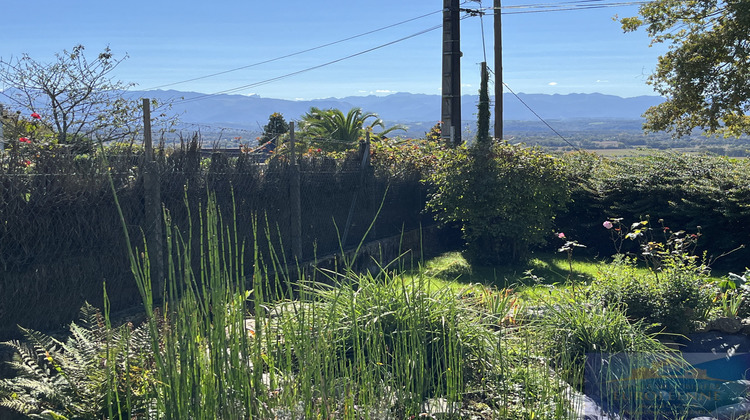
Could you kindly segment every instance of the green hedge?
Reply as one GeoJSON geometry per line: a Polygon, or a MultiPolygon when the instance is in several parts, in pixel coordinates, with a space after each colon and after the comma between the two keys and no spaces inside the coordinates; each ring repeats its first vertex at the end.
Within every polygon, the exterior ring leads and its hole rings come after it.
{"type": "MultiPolygon", "coordinates": [[[[701,235],[697,252],[707,251],[710,257],[716,258],[743,245],[750,245],[750,161],[710,155],[669,152],[656,152],[645,156],[622,158],[603,158],[587,153],[572,153],[562,157],[568,172],[573,198],[566,213],[558,216],[558,227],[571,237],[588,246],[588,251],[603,256],[614,254],[609,232],[601,226],[606,219],[621,218],[627,224],[649,218],[654,226],[660,220],[673,231],[682,230],[701,235]]],[[[750,261],[750,249],[745,248],[718,259],[715,265],[741,271],[750,261]]]]}

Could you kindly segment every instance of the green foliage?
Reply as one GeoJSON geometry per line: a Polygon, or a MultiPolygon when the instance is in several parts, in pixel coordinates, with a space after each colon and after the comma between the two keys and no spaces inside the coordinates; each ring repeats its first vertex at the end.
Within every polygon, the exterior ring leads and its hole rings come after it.
{"type": "Polygon", "coordinates": [[[602,305],[595,301],[589,301],[582,291],[561,292],[555,303],[547,302],[541,307],[542,315],[536,327],[543,338],[542,342],[547,343],[546,350],[549,356],[558,363],[574,360],[577,367],[582,364],[587,353],[653,352],[667,350],[652,334],[647,332],[649,325],[639,320],[630,321],[628,312],[621,306],[617,304],[602,305]]]}
{"type": "MultiPolygon", "coordinates": [[[[615,159],[599,157],[588,153],[573,153],[564,155],[561,159],[573,189],[572,194],[573,200],[566,213],[558,219],[558,227],[587,246],[593,254],[610,255],[612,249],[608,231],[601,227],[602,222],[615,216],[627,220],[645,220],[648,215],[653,222],[662,219],[668,222],[666,234],[683,229],[701,233],[696,252],[708,251],[711,261],[724,256],[713,264],[735,264],[731,269],[743,269],[749,254],[747,248],[731,252],[750,243],[750,234],[742,227],[750,225],[750,208],[747,204],[750,194],[750,161],[709,155],[671,152],[654,152],[646,155],[615,159]]],[[[638,251],[635,242],[622,248],[625,253],[638,251]]],[[[664,233],[657,230],[656,236],[666,240],[664,233]]]]}
{"type": "MultiPolygon", "coordinates": [[[[18,338],[17,324],[46,332],[74,320],[84,300],[101,307],[101,280],[105,277],[113,291],[111,297],[113,310],[117,311],[137,305],[138,294],[123,253],[125,249],[121,232],[112,228],[112,220],[117,217],[106,176],[112,174],[131,235],[139,235],[141,229],[148,230],[143,211],[142,147],[118,142],[92,154],[74,155],[64,152],[60,146],[33,144],[18,157],[34,161],[28,166],[0,159],[0,219],[7,222],[0,225],[0,336],[18,338]],[[36,309],[41,305],[49,310],[42,312],[36,309]]],[[[248,221],[255,214],[267,214],[271,225],[280,227],[275,236],[287,252],[290,247],[288,192],[289,169],[283,161],[260,165],[245,155],[234,157],[216,153],[203,159],[198,152],[199,140],[196,136],[196,141],[155,153],[162,200],[177,224],[187,225],[183,199],[187,191],[194,208],[206,199],[206,190],[215,192],[223,209],[231,209],[234,189],[238,218],[248,221]]],[[[304,254],[311,260],[315,254],[326,255],[339,250],[339,239],[333,227],[333,219],[342,227],[347,219],[353,189],[360,181],[361,175],[351,171],[358,168],[363,158],[355,151],[332,157],[318,155],[300,158],[301,198],[305,211],[302,216],[304,254]]],[[[421,175],[393,162],[388,164],[393,170],[366,170],[364,178],[366,199],[358,199],[352,219],[351,238],[361,237],[377,209],[385,190],[389,187],[388,200],[371,237],[382,238],[419,228],[427,187],[419,182],[421,175]]],[[[415,153],[415,163],[427,168],[429,156],[419,150],[403,148],[404,152],[415,153]]],[[[251,244],[250,230],[239,233],[251,244]]]]}
{"type": "Polygon", "coordinates": [[[263,128],[263,132],[260,137],[259,144],[265,144],[266,142],[273,141],[280,144],[282,142],[278,142],[279,137],[285,134],[289,131],[289,124],[285,120],[282,114],[278,113],[274,113],[269,116],[269,121],[263,128]]]}
{"type": "Polygon", "coordinates": [[[153,397],[152,359],[149,355],[151,347],[149,334],[145,326],[134,328],[131,323],[115,328],[110,327],[102,314],[98,309],[86,304],[81,310],[81,322],[70,324],[70,336],[64,342],[43,333],[22,328],[26,341],[12,341],[4,343],[15,351],[14,360],[11,364],[17,376],[0,380],[0,404],[13,410],[38,418],[100,419],[105,417],[127,419],[133,416],[146,414],[148,400],[153,397]]]}
{"type": "Polygon", "coordinates": [[[366,131],[371,131],[377,127],[384,129],[376,135],[372,134],[371,139],[376,140],[395,130],[400,130],[401,126],[386,127],[376,114],[368,112],[364,112],[359,108],[353,108],[345,115],[340,109],[320,109],[313,106],[302,118],[300,129],[302,140],[308,142],[310,146],[319,148],[325,151],[342,151],[356,147],[357,142],[364,139],[366,131]],[[369,124],[367,120],[372,120],[369,124]]]}
{"type": "Polygon", "coordinates": [[[697,321],[705,321],[711,306],[712,291],[709,280],[710,270],[705,261],[693,253],[700,234],[688,234],[683,231],[673,231],[659,219],[660,226],[654,228],[648,219],[633,223],[628,227],[620,218],[602,223],[609,231],[617,253],[613,262],[605,267],[592,285],[593,292],[604,305],[624,305],[629,316],[670,332],[685,333],[692,331],[697,321]],[[625,241],[637,244],[638,252],[630,258],[621,252],[625,241]],[[636,271],[636,259],[643,260],[648,272],[636,271]]]}
{"type": "Polygon", "coordinates": [[[390,138],[371,143],[371,163],[375,170],[376,175],[397,179],[411,179],[418,182],[427,179],[434,169],[438,161],[439,156],[445,151],[445,144],[438,140],[399,140],[390,138]]]}
{"type": "Polygon", "coordinates": [[[488,85],[489,80],[489,76],[486,63],[482,63],[481,83],[480,84],[478,110],[477,136],[476,139],[477,143],[488,145],[490,140],[489,132],[491,112],[490,114],[490,101],[488,85]]]}
{"type": "MultiPolygon", "coordinates": [[[[326,328],[330,345],[329,351],[353,365],[353,379],[358,387],[366,387],[374,380],[397,384],[405,392],[397,394],[412,411],[426,398],[445,395],[455,402],[468,384],[479,384],[483,374],[493,369],[495,355],[493,346],[494,336],[484,321],[475,301],[468,299],[456,299],[461,293],[445,287],[433,290],[426,278],[419,275],[410,280],[382,273],[378,278],[368,275],[344,278],[333,287],[318,284],[308,296],[319,305],[308,305],[287,314],[292,325],[299,325],[299,318],[312,318],[317,310],[333,325],[326,328]],[[368,370],[376,372],[376,378],[372,377],[368,370]]],[[[316,335],[325,322],[318,321],[312,329],[316,335]]]]}
{"type": "Polygon", "coordinates": [[[640,17],[626,18],[621,21],[626,31],[632,31],[643,25],[654,43],[669,43],[669,51],[659,58],[657,69],[648,79],[659,94],[667,98],[666,102],[651,108],[645,114],[647,121],[644,127],[651,131],[668,130],[679,136],[688,134],[696,127],[708,133],[717,133],[733,136],[750,133],[750,118],[746,114],[750,107],[750,46],[747,40],[747,34],[750,29],[750,12],[745,1],[686,1],[659,0],[641,4],[639,11],[640,17]]]}
{"type": "Polygon", "coordinates": [[[425,139],[428,141],[433,141],[437,142],[442,140],[442,133],[441,135],[442,126],[441,122],[437,122],[433,127],[431,127],[430,131],[425,134],[425,139]]]}
{"type": "Polygon", "coordinates": [[[544,243],[547,236],[551,234],[553,220],[557,212],[563,208],[569,196],[568,188],[561,167],[556,159],[537,150],[505,143],[495,143],[486,148],[474,147],[470,148],[460,147],[442,152],[435,171],[430,180],[435,186],[426,207],[436,213],[436,218],[443,224],[458,223],[462,228],[462,232],[472,259],[492,264],[504,261],[519,261],[527,258],[530,247],[544,243]]]}
{"type": "Polygon", "coordinates": [[[718,311],[720,316],[745,318],[750,316],[750,283],[747,281],[750,280],[750,270],[746,269],[743,275],[730,273],[724,278],[719,281],[714,282],[713,287],[715,294],[714,300],[718,306],[718,311]]]}
{"type": "Polygon", "coordinates": [[[694,329],[696,321],[704,321],[711,307],[713,295],[707,281],[708,277],[705,267],[696,264],[694,259],[678,257],[664,259],[657,275],[655,271],[645,274],[636,270],[636,262],[633,258],[619,257],[611,264],[604,268],[593,284],[592,293],[605,306],[624,306],[627,316],[634,320],[639,320],[655,328],[677,333],[688,333],[694,329]]]}

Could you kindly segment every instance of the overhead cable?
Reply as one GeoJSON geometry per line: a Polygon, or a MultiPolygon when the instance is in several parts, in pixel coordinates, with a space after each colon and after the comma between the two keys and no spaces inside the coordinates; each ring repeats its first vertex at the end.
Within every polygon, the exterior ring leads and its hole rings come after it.
{"type": "Polygon", "coordinates": [[[176,101],[175,103],[186,103],[200,100],[217,95],[232,93],[270,83],[324,67],[368,53],[418,36],[442,28],[441,24],[420,31],[404,37],[349,55],[317,65],[283,75],[260,81],[217,92],[176,101]]]}
{"type": "Polygon", "coordinates": [[[392,24],[345,38],[310,48],[288,54],[270,59],[239,67],[227,70],[185,80],[170,83],[149,88],[144,90],[153,90],[176,85],[204,79],[242,70],[273,62],[310,52],[338,44],[378,32],[420,19],[437,13],[441,13],[442,9],[392,24]]]}

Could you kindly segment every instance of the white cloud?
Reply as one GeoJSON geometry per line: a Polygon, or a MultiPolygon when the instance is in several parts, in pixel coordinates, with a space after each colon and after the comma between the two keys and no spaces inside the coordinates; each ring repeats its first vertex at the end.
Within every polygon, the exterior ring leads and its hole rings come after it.
{"type": "Polygon", "coordinates": [[[394,93],[394,91],[383,89],[379,89],[375,91],[375,93],[384,94],[382,93],[387,94],[394,93]]]}
{"type": "Polygon", "coordinates": [[[607,80],[596,80],[596,83],[609,83],[609,81],[607,80]]]}
{"type": "Polygon", "coordinates": [[[559,83],[555,82],[549,82],[548,85],[551,86],[555,86],[559,83]]]}

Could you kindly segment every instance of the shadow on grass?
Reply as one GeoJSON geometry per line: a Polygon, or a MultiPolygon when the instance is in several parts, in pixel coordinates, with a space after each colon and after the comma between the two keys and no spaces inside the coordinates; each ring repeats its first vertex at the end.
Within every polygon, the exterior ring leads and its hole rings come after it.
{"type": "Polygon", "coordinates": [[[485,266],[473,265],[467,261],[462,252],[448,252],[426,262],[424,267],[426,275],[448,282],[453,282],[464,285],[477,283],[500,288],[561,284],[571,282],[575,284],[583,284],[588,283],[594,279],[602,263],[584,258],[574,258],[569,262],[563,254],[541,253],[535,254],[533,258],[522,264],[489,267],[485,266]]]}

